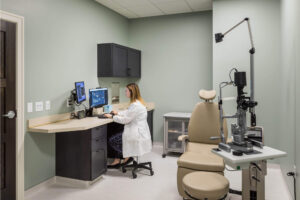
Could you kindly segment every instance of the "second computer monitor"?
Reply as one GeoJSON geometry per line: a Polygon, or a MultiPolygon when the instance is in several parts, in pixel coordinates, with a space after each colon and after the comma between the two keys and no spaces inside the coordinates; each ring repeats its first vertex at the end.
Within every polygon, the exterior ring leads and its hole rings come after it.
{"type": "Polygon", "coordinates": [[[77,103],[81,103],[86,100],[86,96],[84,82],[82,81],[80,82],[75,82],[75,87],[76,97],[76,101],[77,103]]]}
{"type": "Polygon", "coordinates": [[[90,89],[89,92],[89,98],[90,106],[91,108],[100,107],[108,104],[108,92],[107,88],[101,88],[97,89],[90,89]]]}

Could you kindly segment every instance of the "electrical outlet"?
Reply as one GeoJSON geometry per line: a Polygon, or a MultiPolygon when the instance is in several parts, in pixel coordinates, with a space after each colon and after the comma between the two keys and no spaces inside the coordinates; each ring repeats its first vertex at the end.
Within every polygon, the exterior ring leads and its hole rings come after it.
{"type": "Polygon", "coordinates": [[[41,101],[39,102],[35,102],[35,111],[39,112],[37,111],[43,111],[43,102],[41,101]]]}
{"type": "Polygon", "coordinates": [[[294,166],[294,171],[296,177],[297,175],[297,168],[295,164],[294,166]]]}
{"type": "Polygon", "coordinates": [[[51,109],[51,105],[50,101],[46,101],[45,104],[45,110],[50,110],[51,109]]]}
{"type": "Polygon", "coordinates": [[[33,103],[31,102],[30,101],[27,105],[27,111],[28,113],[33,112],[33,103]]]}
{"type": "Polygon", "coordinates": [[[66,103],[67,107],[70,107],[71,106],[71,102],[69,98],[68,97],[66,103]]]}

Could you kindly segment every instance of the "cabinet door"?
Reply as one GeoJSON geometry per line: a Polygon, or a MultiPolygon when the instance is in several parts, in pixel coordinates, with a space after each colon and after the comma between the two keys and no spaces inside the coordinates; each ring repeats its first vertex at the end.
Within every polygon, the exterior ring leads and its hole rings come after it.
{"type": "Polygon", "coordinates": [[[91,147],[92,152],[91,159],[92,160],[91,167],[91,176],[92,180],[93,180],[102,174],[106,172],[107,168],[106,166],[107,164],[107,125],[102,125],[91,130],[91,147]]]}
{"type": "Polygon", "coordinates": [[[110,44],[98,44],[97,49],[98,69],[98,77],[110,77],[113,75],[112,72],[112,45],[110,44]]]}
{"type": "Polygon", "coordinates": [[[127,66],[128,62],[127,49],[126,47],[118,46],[119,45],[114,45],[113,48],[113,77],[126,77],[127,75],[127,66]]]}
{"type": "Polygon", "coordinates": [[[91,167],[91,180],[93,180],[101,175],[106,172],[107,161],[106,160],[106,151],[103,149],[99,148],[98,150],[94,151],[92,151],[92,155],[91,156],[92,160],[91,167]]]}
{"type": "Polygon", "coordinates": [[[86,130],[84,131],[80,131],[68,132],[60,133],[56,134],[56,176],[58,176],[89,181],[91,176],[90,170],[91,156],[90,157],[91,151],[91,130],[86,130]]]}
{"type": "Polygon", "coordinates": [[[141,77],[141,52],[137,50],[132,49],[128,49],[128,67],[127,69],[129,78],[130,77],[141,77]]]}
{"type": "Polygon", "coordinates": [[[168,119],[167,128],[168,128],[167,137],[167,148],[175,152],[182,152],[182,144],[179,140],[178,142],[178,137],[183,134],[183,128],[182,121],[178,120],[170,119],[168,119]]]}

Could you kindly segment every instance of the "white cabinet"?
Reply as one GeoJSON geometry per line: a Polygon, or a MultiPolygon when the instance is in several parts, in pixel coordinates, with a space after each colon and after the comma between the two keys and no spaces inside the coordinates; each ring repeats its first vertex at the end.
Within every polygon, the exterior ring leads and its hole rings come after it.
{"type": "Polygon", "coordinates": [[[183,149],[182,142],[178,141],[178,137],[181,135],[186,135],[188,132],[188,125],[191,114],[192,113],[171,112],[173,113],[168,113],[163,116],[164,118],[164,138],[163,155],[161,156],[165,157],[167,153],[172,152],[183,153],[183,149]]]}

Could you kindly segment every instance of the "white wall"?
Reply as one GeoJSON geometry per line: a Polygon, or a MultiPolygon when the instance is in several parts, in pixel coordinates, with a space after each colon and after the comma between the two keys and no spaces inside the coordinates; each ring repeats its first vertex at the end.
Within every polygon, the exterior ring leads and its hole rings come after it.
{"type": "MultiPolygon", "coordinates": [[[[279,76],[280,78],[280,20],[280,0],[215,0],[213,3],[213,33],[224,32],[246,17],[249,17],[253,33],[254,40],[254,44],[256,48],[255,59],[255,100],[259,101],[256,108],[257,120],[257,125],[262,125],[264,128],[265,144],[276,147],[277,143],[276,138],[279,133],[280,125],[280,115],[279,104],[280,95],[279,91],[280,85],[279,76]]],[[[234,67],[241,71],[246,71],[248,84],[245,91],[249,91],[249,79],[250,60],[248,51],[251,47],[246,23],[226,35],[222,43],[213,43],[213,87],[217,89],[220,82],[229,80],[228,74],[230,69],[234,67]]],[[[236,111],[236,103],[233,101],[224,103],[224,111],[228,114],[234,114],[236,111]]],[[[228,86],[230,87],[224,90],[224,96],[236,96],[236,87],[228,86]]],[[[236,120],[230,120],[229,124],[236,120]]]]}
{"type": "MultiPolygon", "coordinates": [[[[300,98],[300,89],[299,85],[300,81],[300,30],[299,22],[300,16],[300,0],[282,0],[282,69],[281,67],[282,80],[281,91],[282,89],[281,108],[282,113],[281,117],[281,133],[278,137],[280,148],[288,152],[289,156],[280,160],[280,161],[284,174],[290,171],[294,171],[294,165],[297,165],[297,175],[298,173],[297,182],[298,186],[297,191],[299,198],[300,192],[300,181],[299,177],[300,171],[300,110],[299,102],[300,98]]],[[[289,185],[290,190],[293,194],[293,180],[290,176],[286,178],[289,185]]]]}

